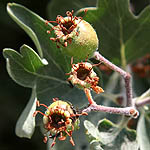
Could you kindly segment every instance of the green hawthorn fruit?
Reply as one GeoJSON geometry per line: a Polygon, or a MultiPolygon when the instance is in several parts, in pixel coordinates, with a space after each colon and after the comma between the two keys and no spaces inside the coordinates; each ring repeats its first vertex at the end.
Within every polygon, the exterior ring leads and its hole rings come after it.
{"type": "MultiPolygon", "coordinates": [[[[98,47],[99,41],[96,33],[93,27],[87,22],[79,17],[73,16],[73,12],[69,12],[69,11],[65,14],[67,14],[67,17],[57,16],[55,23],[59,24],[57,25],[52,28],[54,31],[56,37],[50,38],[51,40],[56,42],[57,43],[57,47],[62,49],[63,52],[68,55],[78,59],[86,59],[88,55],[88,57],[90,57],[94,54],[92,53],[98,49],[98,47]]],[[[49,30],[48,33],[50,33],[49,30]]],[[[51,22],[53,21],[48,21],[51,22]]]]}

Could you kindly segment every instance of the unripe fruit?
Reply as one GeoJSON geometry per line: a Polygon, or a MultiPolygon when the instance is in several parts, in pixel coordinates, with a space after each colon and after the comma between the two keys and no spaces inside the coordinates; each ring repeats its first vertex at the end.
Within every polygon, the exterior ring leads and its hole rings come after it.
{"type": "MultiPolygon", "coordinates": [[[[71,12],[68,11],[66,14],[67,14],[67,17],[63,18],[62,16],[57,16],[56,21],[47,21],[50,22],[54,22],[58,24],[51,29],[53,29],[56,36],[57,37],[50,38],[51,40],[56,42],[58,48],[61,48],[64,53],[75,58],[80,59],[84,59],[88,57],[92,56],[93,52],[97,50],[98,49],[98,45],[99,43],[97,35],[93,27],[87,22],[80,17],[73,16],[73,11],[71,12]]],[[[50,33],[50,31],[47,32],[50,33]]]]}
{"type": "MultiPolygon", "coordinates": [[[[40,104],[38,100],[37,102],[37,106],[43,106],[47,109],[45,113],[45,114],[42,112],[38,110],[34,112],[33,116],[35,117],[37,114],[38,113],[42,114],[43,116],[43,123],[44,127],[49,134],[49,138],[54,138],[52,143],[51,146],[52,147],[54,146],[56,142],[55,141],[58,136],[59,141],[60,140],[65,140],[68,135],[70,137],[70,141],[73,146],[75,145],[73,140],[72,137],[72,132],[75,130],[79,129],[79,123],[80,125],[79,116],[83,115],[87,115],[88,114],[84,112],[78,113],[70,103],[57,99],[59,98],[54,98],[53,100],[54,102],[49,106],[44,105],[46,104],[40,104]]],[[[44,142],[47,143],[47,136],[44,137],[44,142]]]]}

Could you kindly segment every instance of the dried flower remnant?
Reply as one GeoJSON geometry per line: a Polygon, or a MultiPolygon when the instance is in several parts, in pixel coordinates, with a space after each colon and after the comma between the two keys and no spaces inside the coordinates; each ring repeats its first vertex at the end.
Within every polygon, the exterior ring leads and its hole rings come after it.
{"type": "Polygon", "coordinates": [[[83,62],[75,64],[72,64],[73,60],[73,58],[71,63],[72,65],[72,69],[70,73],[68,73],[66,74],[71,76],[68,79],[72,84],[77,86],[78,88],[83,89],[92,89],[98,94],[102,92],[104,92],[104,90],[100,87],[98,86],[99,78],[96,74],[93,69],[93,66],[95,66],[98,64],[93,65],[87,62],[83,62]]]}
{"type": "Polygon", "coordinates": [[[137,122],[138,120],[134,118],[132,118],[128,121],[127,126],[129,129],[134,129],[135,130],[137,126],[137,122]]]}
{"type": "Polygon", "coordinates": [[[104,64],[102,63],[98,66],[101,71],[108,75],[112,75],[110,74],[114,71],[112,70],[104,64]]]}
{"type": "Polygon", "coordinates": [[[84,59],[88,56],[86,55],[92,56],[93,52],[98,48],[98,43],[99,43],[97,35],[95,31],[91,25],[80,17],[74,16],[73,15],[73,9],[71,12],[69,11],[66,12],[67,17],[63,17],[59,15],[57,16],[56,21],[46,21],[47,25],[49,23],[56,23],[57,25],[52,27],[51,30],[49,30],[46,32],[50,34],[53,29],[56,37],[52,37],[49,39],[55,42],[56,42],[57,47],[60,48],[60,47],[63,48],[63,52],[68,55],[80,59],[84,59]]]}
{"type": "MultiPolygon", "coordinates": [[[[56,143],[56,138],[58,137],[59,140],[65,140],[68,135],[70,138],[70,142],[73,146],[75,145],[73,140],[72,137],[72,132],[75,130],[79,129],[79,122],[80,124],[79,117],[81,115],[87,115],[87,113],[77,113],[77,112],[70,103],[60,100],[56,98],[54,98],[53,100],[54,102],[49,106],[44,105],[46,104],[40,104],[38,100],[37,102],[37,106],[43,106],[47,109],[45,113],[43,113],[40,111],[35,111],[33,115],[34,117],[39,113],[43,115],[43,120],[44,128],[46,129],[46,133],[48,132],[49,134],[48,138],[53,138],[53,143],[52,141],[51,147],[53,147],[56,143]]],[[[44,139],[44,143],[47,143],[47,139],[48,139],[46,135],[45,135],[44,139]]]]}
{"type": "Polygon", "coordinates": [[[132,71],[140,77],[143,78],[149,78],[150,76],[150,54],[148,54],[143,57],[139,59],[134,63],[131,65],[132,71]]]}

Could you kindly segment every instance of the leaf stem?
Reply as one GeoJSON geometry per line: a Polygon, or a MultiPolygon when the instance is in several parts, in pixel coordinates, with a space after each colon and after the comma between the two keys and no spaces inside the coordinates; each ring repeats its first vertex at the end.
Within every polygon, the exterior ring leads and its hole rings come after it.
{"type": "Polygon", "coordinates": [[[125,51],[125,47],[123,43],[121,45],[121,50],[120,48],[121,54],[122,68],[125,69],[126,67],[126,60],[125,51]]]}
{"type": "Polygon", "coordinates": [[[122,24],[122,20],[120,17],[119,21],[120,27],[120,41],[121,49],[120,47],[121,60],[121,64],[123,69],[125,69],[127,64],[126,63],[125,49],[125,46],[123,42],[123,33],[122,24]]]}

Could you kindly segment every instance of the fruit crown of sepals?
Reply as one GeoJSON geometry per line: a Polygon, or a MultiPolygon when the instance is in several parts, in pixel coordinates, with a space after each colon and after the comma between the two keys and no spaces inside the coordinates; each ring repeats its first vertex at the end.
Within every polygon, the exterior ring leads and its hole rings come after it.
{"type": "Polygon", "coordinates": [[[56,42],[56,44],[57,48],[61,48],[62,51],[67,55],[72,56],[79,59],[85,59],[87,55],[92,56],[94,51],[95,51],[98,49],[99,41],[96,33],[94,29],[89,23],[82,19],[82,17],[73,16],[73,11],[74,13],[73,9],[71,12],[69,11],[66,12],[67,17],[63,17],[59,15],[57,16],[56,21],[46,21],[46,24],[51,23],[56,23],[57,25],[52,27],[51,29],[46,32],[50,34],[53,29],[55,36],[56,37],[50,37],[50,40],[56,42]]]}
{"type": "MultiPolygon", "coordinates": [[[[49,106],[44,105],[46,104],[40,104],[38,100],[37,102],[37,106],[43,106],[47,109],[44,114],[40,111],[35,111],[34,116],[34,117],[39,113],[43,115],[43,124],[46,131],[47,132],[49,132],[49,138],[54,138],[53,143],[52,141],[51,147],[53,147],[54,146],[56,142],[55,143],[57,136],[59,140],[65,140],[67,135],[68,136],[70,137],[70,141],[73,146],[75,145],[73,140],[72,137],[72,132],[77,129],[79,129],[80,122],[79,120],[79,116],[83,115],[87,115],[87,113],[81,113],[81,114],[77,112],[75,108],[70,103],[57,99],[59,98],[54,98],[53,100],[54,102],[49,106]]],[[[47,136],[45,136],[44,139],[44,143],[47,143],[47,136]]]]}
{"type": "Polygon", "coordinates": [[[68,81],[72,83],[72,84],[77,86],[78,88],[83,89],[87,88],[90,89],[94,90],[98,95],[100,93],[103,92],[105,91],[100,87],[98,86],[99,78],[95,72],[94,73],[93,67],[98,65],[100,64],[96,64],[92,65],[91,63],[87,62],[82,62],[75,64],[73,64],[73,59],[72,57],[71,63],[72,67],[71,72],[66,74],[66,75],[70,75],[68,79],[68,81]]]}

